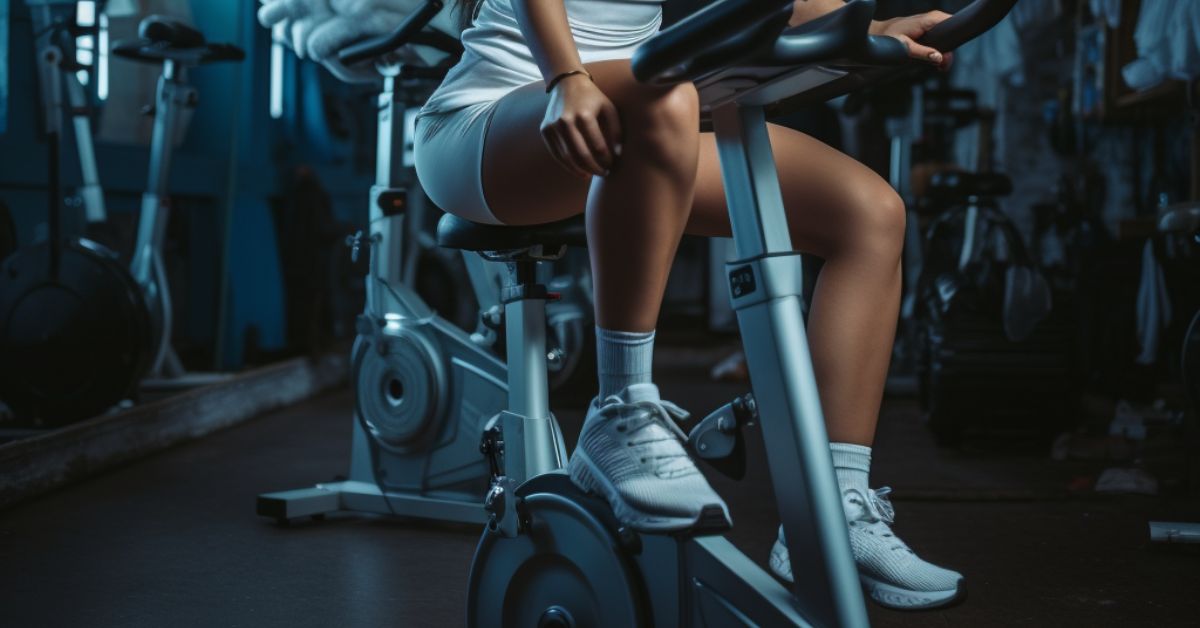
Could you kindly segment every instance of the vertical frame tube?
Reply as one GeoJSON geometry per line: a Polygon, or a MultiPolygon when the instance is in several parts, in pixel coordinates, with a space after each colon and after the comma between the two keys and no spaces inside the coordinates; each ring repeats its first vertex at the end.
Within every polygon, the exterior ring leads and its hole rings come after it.
{"type": "Polygon", "coordinates": [[[817,626],[868,626],[866,611],[850,547],[841,496],[837,486],[802,316],[802,286],[799,257],[792,249],[783,202],[763,109],[729,104],[714,111],[713,118],[738,260],[729,265],[734,308],[738,317],[755,397],[758,402],[769,467],[795,575],[793,590],[802,612],[817,626]]]}

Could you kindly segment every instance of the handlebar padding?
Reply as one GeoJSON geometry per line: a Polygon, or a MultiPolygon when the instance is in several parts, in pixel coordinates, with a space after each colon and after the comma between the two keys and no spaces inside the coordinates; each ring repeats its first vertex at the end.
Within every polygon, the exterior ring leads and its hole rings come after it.
{"type": "Polygon", "coordinates": [[[826,61],[840,56],[861,54],[863,37],[869,27],[875,8],[875,0],[860,0],[846,3],[843,7],[800,25],[784,31],[764,58],[754,60],[764,65],[779,66],[795,66],[826,61]]]}
{"type": "Polygon", "coordinates": [[[351,66],[383,56],[412,42],[413,38],[439,14],[444,5],[443,0],[426,0],[425,4],[412,13],[392,32],[382,36],[368,39],[351,45],[338,52],[338,59],[343,65],[351,66]]]}
{"type": "Polygon", "coordinates": [[[711,70],[735,63],[774,41],[786,26],[786,16],[790,16],[793,0],[724,0],[704,8],[678,23],[656,35],[636,50],[632,62],[633,72],[638,81],[657,84],[669,84],[693,79],[711,70]],[[706,67],[714,61],[720,61],[716,67],[706,67]]]}

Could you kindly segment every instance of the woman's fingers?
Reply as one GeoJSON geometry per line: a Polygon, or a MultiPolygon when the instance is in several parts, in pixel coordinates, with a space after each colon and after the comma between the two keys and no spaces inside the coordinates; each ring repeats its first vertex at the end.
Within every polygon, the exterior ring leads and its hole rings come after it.
{"type": "Polygon", "coordinates": [[[944,55],[939,51],[931,47],[920,44],[907,35],[902,35],[897,37],[902,42],[906,45],[910,57],[940,66],[944,61],[944,55]]]}
{"type": "Polygon", "coordinates": [[[924,32],[927,32],[940,23],[951,17],[951,14],[941,11],[935,10],[916,16],[924,32]]]}
{"type": "Polygon", "coordinates": [[[583,118],[560,121],[560,134],[567,146],[569,154],[575,165],[584,172],[585,176],[594,175],[602,175],[607,170],[598,163],[580,128],[584,123],[583,118]]]}
{"type": "MultiPolygon", "coordinates": [[[[946,63],[947,54],[931,47],[926,46],[914,41],[909,46],[910,53],[915,58],[925,60],[941,67],[946,63]]],[[[918,40],[940,23],[950,18],[951,14],[936,10],[927,12],[915,17],[919,28],[919,33],[915,35],[918,40]]]]}
{"type": "Polygon", "coordinates": [[[554,126],[550,126],[543,130],[543,138],[554,159],[560,163],[565,168],[572,173],[582,177],[588,176],[586,172],[576,164],[564,139],[554,126]]]}
{"type": "Polygon", "coordinates": [[[601,169],[596,174],[606,176],[611,168],[613,162],[609,143],[602,130],[601,125],[597,118],[587,117],[580,121],[580,131],[586,142],[590,153],[594,161],[601,169]]]}
{"type": "Polygon", "coordinates": [[[944,71],[948,71],[952,67],[954,60],[954,52],[949,52],[943,54],[943,62],[939,66],[939,70],[944,71]]]}

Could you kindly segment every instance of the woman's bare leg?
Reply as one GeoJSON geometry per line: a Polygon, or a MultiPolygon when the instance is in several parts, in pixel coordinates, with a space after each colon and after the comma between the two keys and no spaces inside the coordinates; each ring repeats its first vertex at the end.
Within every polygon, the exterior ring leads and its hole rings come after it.
{"type": "MultiPolygon", "coordinates": [[[[830,441],[870,446],[872,444],[894,337],[901,291],[901,260],[905,215],[903,203],[885,181],[857,161],[797,131],[771,125],[770,135],[795,249],[817,255],[825,260],[815,291],[807,329],[814,367],[830,441]]],[[[700,235],[729,235],[730,230],[715,141],[710,133],[702,136],[695,202],[687,232],[700,235]]]]}
{"type": "MultiPolygon", "coordinates": [[[[689,87],[664,90],[639,85],[632,77],[627,61],[589,64],[596,82],[620,109],[625,133],[623,154],[609,176],[588,181],[564,170],[543,146],[539,129],[548,100],[539,84],[515,90],[501,101],[491,123],[484,156],[484,187],[491,210],[506,224],[535,224],[563,219],[587,209],[599,326],[609,329],[647,331],[654,328],[670,267],[685,221],[687,232],[702,235],[729,235],[729,224],[713,135],[697,133],[695,94],[689,87]]],[[[831,441],[868,445],[872,443],[894,336],[900,296],[900,264],[905,211],[899,198],[884,181],[860,163],[801,133],[773,126],[770,133],[796,248],[825,258],[809,321],[808,334],[831,441]]]]}
{"type": "Polygon", "coordinates": [[[514,225],[550,222],[586,211],[598,326],[602,328],[632,332],[647,332],[654,329],[671,264],[690,212],[698,157],[698,101],[691,85],[666,89],[641,85],[632,79],[627,61],[588,64],[594,81],[618,108],[624,132],[623,150],[608,176],[585,179],[571,173],[554,160],[544,145],[539,131],[548,99],[541,84],[528,85],[503,97],[494,115],[485,146],[483,171],[484,189],[490,208],[501,222],[514,225]]]}

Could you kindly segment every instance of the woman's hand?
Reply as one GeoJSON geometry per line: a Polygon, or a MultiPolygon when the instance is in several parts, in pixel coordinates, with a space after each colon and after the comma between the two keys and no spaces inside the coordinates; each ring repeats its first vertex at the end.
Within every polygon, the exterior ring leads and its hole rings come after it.
{"type": "Polygon", "coordinates": [[[619,116],[615,105],[591,80],[587,74],[574,74],[561,79],[553,88],[541,127],[541,135],[552,156],[571,172],[585,178],[592,176],[606,176],[621,153],[621,133],[619,116]]]}
{"type": "Polygon", "coordinates": [[[931,11],[919,15],[895,18],[888,20],[872,22],[869,32],[873,35],[894,37],[904,43],[909,53],[910,57],[930,63],[943,70],[948,69],[952,62],[953,54],[945,53],[921,44],[917,41],[935,26],[950,17],[950,14],[939,11],[931,11]]]}

